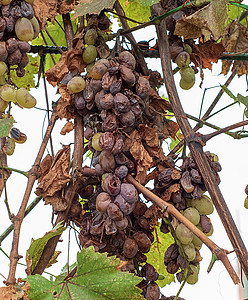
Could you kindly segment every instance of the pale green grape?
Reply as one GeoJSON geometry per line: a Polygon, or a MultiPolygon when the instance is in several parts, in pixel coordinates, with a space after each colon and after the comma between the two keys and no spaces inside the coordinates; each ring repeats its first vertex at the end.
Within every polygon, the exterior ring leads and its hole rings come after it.
{"type": "Polygon", "coordinates": [[[35,98],[24,88],[21,88],[17,90],[16,95],[16,102],[21,106],[25,108],[33,108],[36,104],[37,102],[35,98]]]}
{"type": "Polygon", "coordinates": [[[193,239],[193,233],[182,223],[180,223],[176,228],[175,232],[178,238],[182,244],[189,244],[193,239]]]}
{"type": "Polygon", "coordinates": [[[190,269],[192,270],[185,269],[185,277],[187,273],[190,272],[190,274],[187,279],[188,280],[186,280],[188,284],[195,284],[198,280],[198,275],[199,271],[198,267],[194,266],[196,265],[190,264],[190,269]]]}
{"type": "Polygon", "coordinates": [[[0,85],[5,85],[6,83],[6,79],[4,75],[3,75],[1,76],[0,77],[0,85]]]}
{"type": "Polygon", "coordinates": [[[83,53],[83,59],[86,64],[90,64],[90,63],[94,62],[98,55],[97,51],[95,46],[91,45],[90,45],[86,47],[83,53]]]}
{"type": "Polygon", "coordinates": [[[10,85],[6,85],[8,84],[5,85],[0,88],[0,96],[4,101],[11,102],[9,101],[15,102],[16,96],[16,91],[14,87],[10,85]]]}
{"type": "Polygon", "coordinates": [[[7,72],[8,68],[5,62],[1,61],[0,62],[0,76],[4,75],[6,72],[7,72]]]}
{"type": "Polygon", "coordinates": [[[85,43],[88,45],[94,45],[98,36],[98,35],[95,29],[89,29],[86,33],[84,37],[85,43]]]}
{"type": "Polygon", "coordinates": [[[20,18],[16,21],[15,26],[15,32],[19,40],[26,41],[31,41],[34,37],[34,32],[32,23],[26,18],[20,18]]]}
{"type": "Polygon", "coordinates": [[[191,89],[194,85],[195,81],[193,81],[190,83],[187,82],[183,80],[183,79],[182,77],[179,83],[179,85],[182,89],[187,90],[191,89]]]}
{"type": "Polygon", "coordinates": [[[14,153],[15,147],[15,142],[13,138],[9,137],[7,137],[6,140],[6,142],[4,146],[3,150],[5,154],[10,156],[11,155],[14,153]]]}
{"type": "Polygon", "coordinates": [[[195,225],[197,225],[200,221],[200,215],[198,211],[196,211],[198,210],[192,207],[190,207],[186,209],[183,213],[184,217],[186,217],[189,221],[195,225]]]}
{"type": "Polygon", "coordinates": [[[183,248],[188,260],[189,261],[193,261],[195,259],[196,255],[195,246],[194,247],[193,243],[190,243],[186,245],[183,245],[183,248]]]}
{"type": "Polygon", "coordinates": [[[248,208],[248,195],[245,199],[244,204],[244,206],[247,210],[248,208]]]}
{"type": "Polygon", "coordinates": [[[193,238],[192,242],[194,245],[196,249],[200,250],[200,249],[202,246],[203,242],[194,234],[193,233],[193,238]]]}
{"type": "Polygon", "coordinates": [[[101,147],[99,145],[99,139],[102,134],[103,133],[99,132],[95,134],[92,138],[92,146],[95,150],[100,151],[102,151],[101,147]]]}
{"type": "Polygon", "coordinates": [[[4,112],[8,106],[8,102],[7,102],[0,98],[0,112],[4,112]]]}
{"type": "Polygon", "coordinates": [[[202,195],[202,197],[194,200],[191,202],[192,206],[193,207],[197,209],[199,213],[204,215],[208,215],[212,213],[214,209],[211,199],[207,196],[206,195],[202,195]]]}
{"type": "Polygon", "coordinates": [[[34,39],[39,35],[40,31],[40,26],[38,21],[36,17],[34,17],[28,21],[32,22],[31,23],[33,27],[34,34],[33,39],[34,39]]]}
{"type": "Polygon", "coordinates": [[[182,51],[182,52],[178,54],[175,60],[175,62],[178,66],[180,68],[185,68],[189,66],[190,62],[190,56],[186,51],[182,51]]]}
{"type": "Polygon", "coordinates": [[[76,76],[74,77],[68,82],[67,87],[69,92],[72,93],[78,93],[82,91],[85,87],[85,80],[80,76],[76,76]]]}
{"type": "Polygon", "coordinates": [[[195,74],[194,70],[190,67],[186,67],[186,68],[181,69],[181,77],[184,82],[190,84],[192,84],[192,82],[195,82],[195,74]]]}

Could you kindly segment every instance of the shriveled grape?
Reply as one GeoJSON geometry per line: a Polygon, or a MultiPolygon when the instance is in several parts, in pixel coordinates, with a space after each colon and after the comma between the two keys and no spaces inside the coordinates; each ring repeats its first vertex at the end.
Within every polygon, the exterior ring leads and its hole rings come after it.
{"type": "Polygon", "coordinates": [[[123,248],[123,255],[128,258],[132,258],[137,254],[138,250],[138,246],[135,240],[131,238],[127,238],[124,243],[123,248]]]}

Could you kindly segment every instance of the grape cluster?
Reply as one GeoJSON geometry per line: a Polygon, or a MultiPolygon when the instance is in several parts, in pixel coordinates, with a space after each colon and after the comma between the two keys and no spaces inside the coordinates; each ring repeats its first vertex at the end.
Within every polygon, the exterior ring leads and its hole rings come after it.
{"type": "MultiPolygon", "coordinates": [[[[26,53],[30,51],[31,48],[28,42],[37,37],[40,31],[40,27],[38,21],[34,15],[34,12],[31,3],[34,1],[17,1],[15,0],[11,1],[7,0],[1,2],[0,27],[0,55],[1,69],[0,76],[5,76],[4,74],[10,66],[17,66],[16,71],[17,76],[22,77],[26,74],[24,69],[28,63],[28,57],[26,53]],[[3,72],[3,66],[7,69],[3,72]]],[[[4,78],[2,77],[1,78],[0,82],[4,82],[4,78]]]]}
{"type": "MultiPolygon", "coordinates": [[[[156,184],[156,193],[161,196],[162,199],[166,197],[166,201],[170,201],[188,220],[208,236],[212,235],[213,229],[210,218],[208,216],[213,212],[214,208],[211,199],[203,193],[207,190],[206,189],[196,165],[192,157],[187,157],[183,162],[180,171],[171,168],[167,168],[160,172],[156,184]],[[168,193],[168,191],[172,185],[180,185],[176,192],[168,193]]],[[[177,277],[179,281],[183,280],[186,276],[190,266],[191,272],[187,277],[187,281],[190,285],[196,283],[198,279],[199,263],[201,259],[199,251],[202,245],[202,241],[187,228],[184,224],[177,221],[173,226],[175,231],[177,242],[168,247],[164,257],[164,263],[169,273],[177,273],[177,277]],[[181,247],[177,246],[180,241],[181,247]]],[[[219,177],[217,172],[221,171],[221,167],[218,161],[218,157],[210,152],[205,152],[205,154],[215,175],[219,184],[219,177]]],[[[169,232],[168,226],[164,221],[161,226],[161,231],[165,233],[169,232]]]]}
{"type": "Polygon", "coordinates": [[[170,46],[170,52],[172,60],[176,63],[180,70],[181,79],[179,84],[181,88],[187,90],[193,87],[193,86],[195,82],[195,71],[198,71],[194,68],[189,66],[191,61],[190,59],[190,55],[192,52],[192,48],[190,44],[191,42],[190,40],[189,43],[182,43],[179,41],[174,41],[170,46]]]}

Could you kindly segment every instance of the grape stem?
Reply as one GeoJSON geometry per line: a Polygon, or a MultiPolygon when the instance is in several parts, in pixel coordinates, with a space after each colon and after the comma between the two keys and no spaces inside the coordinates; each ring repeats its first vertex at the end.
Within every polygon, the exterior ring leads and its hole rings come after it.
{"type": "MultiPolygon", "coordinates": [[[[239,122],[228,126],[218,130],[212,133],[205,135],[201,136],[201,137],[205,143],[212,138],[220,134],[225,133],[229,131],[243,126],[248,125],[248,120],[244,120],[246,121],[239,122]]],[[[238,133],[233,133],[234,136],[236,136],[236,138],[240,138],[239,137],[238,133]]]]}
{"type": "Polygon", "coordinates": [[[127,177],[128,182],[132,183],[137,189],[139,191],[145,196],[151,200],[151,201],[162,209],[162,211],[167,212],[175,217],[189,229],[210,249],[212,253],[214,253],[223,264],[227,270],[235,285],[240,282],[239,278],[231,264],[228,258],[225,250],[221,248],[217,245],[211,240],[200,230],[194,225],[186,218],[171,204],[162,200],[162,199],[143,186],[138,182],[129,174],[127,177]]]}
{"type": "Polygon", "coordinates": [[[7,167],[3,167],[4,170],[7,170],[12,171],[23,175],[27,177],[28,177],[28,172],[26,171],[22,171],[18,169],[7,167]]]}
{"type": "Polygon", "coordinates": [[[37,178],[37,174],[39,166],[46,148],[51,133],[55,123],[57,119],[56,109],[54,109],[53,113],[49,122],[49,124],[38,153],[33,166],[28,176],[28,181],[22,202],[17,215],[13,219],[13,223],[14,229],[12,247],[10,255],[10,267],[8,277],[6,281],[6,285],[14,285],[16,280],[15,281],[15,276],[17,264],[20,257],[18,253],[18,249],[20,236],[20,231],[25,212],[28,202],[34,183],[37,178]]]}
{"type": "MultiPolygon", "coordinates": [[[[181,104],[177,91],[173,77],[171,65],[171,59],[169,49],[169,43],[167,33],[165,20],[162,20],[160,24],[156,27],[158,38],[158,43],[163,73],[165,80],[165,84],[171,105],[178,124],[183,134],[188,147],[193,158],[202,176],[203,180],[226,231],[230,241],[247,278],[248,278],[248,252],[238,230],[216,180],[216,178],[203,151],[203,145],[195,140],[195,134],[188,121],[181,104]]],[[[155,3],[152,7],[156,14],[161,15],[162,11],[161,5],[155,3]]]]}

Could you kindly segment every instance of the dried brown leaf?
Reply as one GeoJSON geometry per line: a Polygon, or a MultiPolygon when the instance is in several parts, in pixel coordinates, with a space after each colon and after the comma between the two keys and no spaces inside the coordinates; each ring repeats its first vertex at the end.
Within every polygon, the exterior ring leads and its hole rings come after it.
{"type": "Polygon", "coordinates": [[[59,4],[58,11],[58,13],[62,15],[63,14],[69,13],[74,10],[75,2],[75,0],[61,0],[59,4]]]}
{"type": "Polygon", "coordinates": [[[54,196],[57,192],[63,189],[71,179],[71,176],[69,175],[70,165],[70,147],[68,146],[64,146],[64,148],[58,151],[56,155],[49,171],[43,178],[36,190],[36,195],[41,195],[45,198],[54,196]]]}
{"type": "Polygon", "coordinates": [[[217,40],[224,34],[225,24],[228,16],[227,11],[227,0],[212,0],[211,3],[198,10],[193,14],[189,16],[183,18],[177,21],[174,34],[179,36],[183,36],[186,39],[195,39],[204,36],[204,41],[208,41],[212,36],[215,41],[217,40]]]}
{"type": "Polygon", "coordinates": [[[21,289],[14,286],[9,286],[5,287],[1,287],[0,290],[0,299],[3,300],[19,300],[17,299],[29,300],[29,298],[25,292],[21,289]]]}
{"type": "Polygon", "coordinates": [[[57,103],[57,114],[60,119],[66,118],[68,120],[74,117],[71,111],[72,101],[71,97],[66,87],[67,86],[60,86],[58,89],[58,91],[61,96],[57,103]]]}
{"type": "Polygon", "coordinates": [[[38,179],[38,183],[40,183],[45,175],[48,173],[51,167],[53,159],[51,155],[49,153],[42,161],[40,164],[40,173],[41,173],[39,178],[38,179]]]}
{"type": "Polygon", "coordinates": [[[59,84],[62,79],[69,71],[68,67],[67,66],[67,52],[66,52],[62,54],[57,64],[52,67],[48,70],[46,71],[45,76],[46,76],[49,83],[54,87],[59,84]]]}
{"type": "Polygon", "coordinates": [[[191,60],[195,65],[196,67],[212,69],[212,63],[217,63],[221,55],[224,51],[224,47],[221,43],[217,43],[213,41],[209,41],[204,43],[196,45],[193,45],[193,51],[191,55],[190,54],[191,60]]]}
{"type": "Polygon", "coordinates": [[[56,16],[58,15],[57,10],[57,4],[58,4],[57,0],[35,0],[33,4],[34,11],[35,15],[38,19],[41,25],[41,29],[44,29],[44,27],[47,23],[47,19],[51,19],[50,20],[53,24],[56,16]]]}
{"type": "MultiPolygon", "coordinates": [[[[223,38],[223,44],[225,48],[225,52],[238,53],[242,52],[247,49],[248,49],[247,28],[246,28],[237,21],[233,21],[232,23],[227,26],[224,37],[223,38]]],[[[232,64],[232,60],[223,60],[222,63],[222,72],[225,76],[227,74],[232,64]]],[[[248,62],[246,61],[242,61],[243,65],[242,66],[238,71],[238,75],[240,76],[244,74],[248,74],[248,62]]],[[[233,69],[241,62],[236,60],[233,64],[233,69]]]]}
{"type": "Polygon", "coordinates": [[[60,132],[61,135],[65,135],[70,132],[74,129],[74,124],[72,122],[68,121],[63,127],[60,132]]]}
{"type": "Polygon", "coordinates": [[[141,184],[145,182],[147,170],[152,166],[153,160],[143,145],[142,142],[141,138],[137,130],[134,130],[130,137],[131,141],[130,152],[134,158],[137,164],[137,171],[136,180],[141,183],[141,184]]]}
{"type": "Polygon", "coordinates": [[[149,147],[157,147],[159,144],[159,140],[157,130],[154,128],[148,127],[148,126],[144,124],[140,124],[138,128],[138,131],[140,135],[145,142],[149,147]]]}

